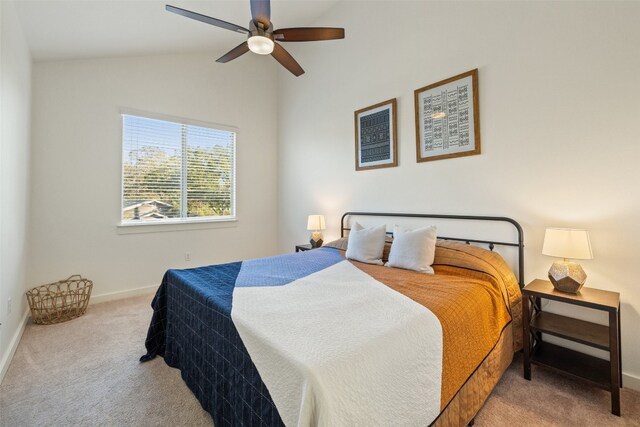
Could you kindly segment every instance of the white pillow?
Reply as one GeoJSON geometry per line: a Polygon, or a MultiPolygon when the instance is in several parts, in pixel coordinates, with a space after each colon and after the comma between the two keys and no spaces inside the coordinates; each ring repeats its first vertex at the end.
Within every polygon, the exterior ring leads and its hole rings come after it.
{"type": "Polygon", "coordinates": [[[385,265],[388,267],[394,267],[412,270],[425,273],[433,274],[434,270],[431,266],[434,261],[437,236],[437,228],[433,226],[409,230],[396,225],[394,228],[394,237],[389,256],[389,260],[385,265]]]}
{"type": "Polygon", "coordinates": [[[352,227],[349,234],[348,245],[345,258],[371,264],[383,265],[382,258],[385,243],[386,231],[386,225],[368,228],[363,228],[357,221],[352,227]]]}

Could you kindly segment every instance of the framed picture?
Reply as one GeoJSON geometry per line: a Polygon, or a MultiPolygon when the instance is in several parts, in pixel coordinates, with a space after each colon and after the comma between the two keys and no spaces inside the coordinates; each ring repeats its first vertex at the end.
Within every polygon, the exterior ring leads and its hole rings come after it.
{"type": "Polygon", "coordinates": [[[359,110],[354,112],[355,130],[355,140],[356,170],[362,170],[397,166],[397,145],[396,98],[359,110]]]}
{"type": "Polygon", "coordinates": [[[414,91],[415,101],[416,145],[417,161],[421,162],[480,154],[481,147],[480,136],[479,103],[478,90],[478,69],[470,71],[430,85],[414,91]]]}

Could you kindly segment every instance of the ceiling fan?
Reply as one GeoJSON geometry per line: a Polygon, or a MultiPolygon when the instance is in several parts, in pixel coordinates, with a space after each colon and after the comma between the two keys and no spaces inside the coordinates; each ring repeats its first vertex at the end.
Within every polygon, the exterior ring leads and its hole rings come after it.
{"type": "Polygon", "coordinates": [[[248,39],[218,59],[217,62],[225,63],[237,58],[250,50],[255,53],[263,55],[271,54],[279,63],[296,76],[300,76],[304,71],[296,61],[278,42],[299,42],[344,39],[344,28],[313,27],[285,28],[274,30],[270,17],[270,0],[250,0],[250,5],[252,18],[248,29],[225,21],[169,5],[166,5],[166,10],[205,23],[247,35],[248,39]]]}

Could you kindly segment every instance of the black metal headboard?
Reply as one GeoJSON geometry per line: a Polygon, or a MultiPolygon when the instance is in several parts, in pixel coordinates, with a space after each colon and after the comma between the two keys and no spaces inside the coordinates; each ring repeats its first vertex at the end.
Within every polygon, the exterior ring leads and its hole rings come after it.
{"type": "Polygon", "coordinates": [[[448,237],[438,236],[438,239],[446,240],[461,241],[468,244],[473,243],[486,244],[492,252],[496,245],[518,247],[518,282],[520,287],[524,288],[524,251],[523,232],[522,228],[518,222],[508,217],[481,216],[459,215],[427,214],[384,213],[363,212],[345,212],[341,219],[341,237],[344,237],[344,233],[351,229],[345,225],[345,219],[349,216],[365,216],[388,217],[423,218],[431,218],[453,220],[492,221],[493,222],[506,222],[511,224],[516,228],[518,235],[518,242],[508,242],[448,237]]]}

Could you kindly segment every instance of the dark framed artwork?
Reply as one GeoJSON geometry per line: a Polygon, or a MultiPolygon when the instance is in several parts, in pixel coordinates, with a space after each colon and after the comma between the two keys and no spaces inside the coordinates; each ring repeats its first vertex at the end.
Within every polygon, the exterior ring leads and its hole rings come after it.
{"type": "Polygon", "coordinates": [[[414,91],[416,134],[416,148],[417,162],[423,162],[479,154],[481,153],[478,84],[478,68],[467,72],[418,89],[414,91]]]}
{"type": "Polygon", "coordinates": [[[397,125],[396,116],[397,102],[394,98],[354,112],[355,136],[355,162],[356,170],[365,170],[397,166],[397,125]]]}

